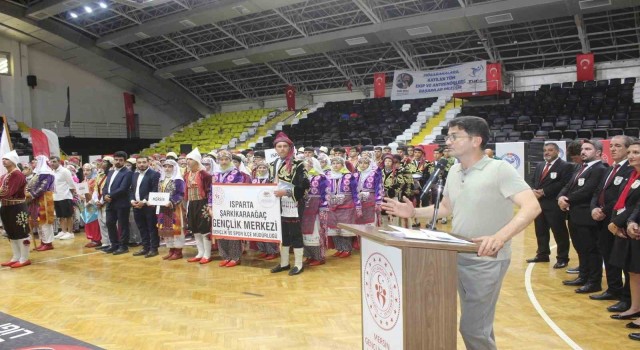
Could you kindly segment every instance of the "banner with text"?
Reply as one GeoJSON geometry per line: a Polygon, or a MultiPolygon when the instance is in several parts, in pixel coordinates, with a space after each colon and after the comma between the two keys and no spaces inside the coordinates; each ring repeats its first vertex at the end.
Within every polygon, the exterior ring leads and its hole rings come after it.
{"type": "Polygon", "coordinates": [[[394,72],[394,77],[391,95],[392,100],[414,99],[432,97],[459,92],[487,91],[486,76],[486,61],[475,61],[477,62],[466,63],[442,69],[429,71],[408,71],[400,70],[394,72]]]}
{"type": "Polygon", "coordinates": [[[273,184],[250,185],[246,184],[212,184],[212,233],[215,238],[234,239],[280,243],[282,239],[280,204],[280,199],[274,195],[277,185],[273,184]]]}

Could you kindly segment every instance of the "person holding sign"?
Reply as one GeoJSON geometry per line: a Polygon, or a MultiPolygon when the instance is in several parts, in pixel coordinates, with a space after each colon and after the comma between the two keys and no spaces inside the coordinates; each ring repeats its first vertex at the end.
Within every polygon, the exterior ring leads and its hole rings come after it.
{"type": "Polygon", "coordinates": [[[307,157],[304,161],[310,184],[310,187],[304,198],[305,204],[301,223],[305,253],[304,255],[308,258],[307,262],[309,266],[317,266],[325,263],[325,255],[327,244],[326,228],[327,210],[326,192],[327,184],[327,179],[318,160],[313,157],[307,157]]]}
{"type": "Polygon", "coordinates": [[[81,216],[85,224],[84,228],[86,237],[91,241],[84,246],[90,248],[101,246],[101,238],[100,226],[98,220],[98,209],[91,201],[95,185],[96,172],[95,171],[91,164],[87,163],[82,166],[83,172],[83,183],[87,191],[84,193],[77,192],[81,197],[82,204],[80,204],[81,216]]]}
{"type": "Polygon", "coordinates": [[[35,170],[35,174],[27,184],[26,189],[26,197],[28,205],[31,229],[37,228],[40,236],[41,244],[36,249],[36,251],[45,251],[54,249],[53,245],[54,235],[53,225],[55,218],[54,212],[53,193],[54,184],[55,180],[52,169],[47,164],[48,158],[43,155],[36,156],[37,162],[35,170]]]}
{"type": "MultiPolygon", "coordinates": [[[[213,179],[213,183],[243,183],[247,179],[244,174],[239,171],[232,163],[232,156],[230,152],[223,150],[218,153],[218,160],[220,169],[220,173],[216,174],[213,179]]],[[[217,239],[219,252],[223,260],[219,264],[220,267],[234,267],[240,264],[240,260],[242,253],[242,241],[238,240],[222,239],[217,239]]],[[[212,197],[209,195],[208,207],[209,213],[211,213],[212,197]]],[[[209,226],[211,229],[211,222],[209,222],[209,226]]]]}
{"type": "Polygon", "coordinates": [[[357,188],[358,184],[358,179],[345,168],[345,159],[339,156],[334,156],[331,160],[332,171],[327,175],[329,182],[327,189],[328,203],[329,210],[327,220],[328,234],[332,239],[336,252],[332,255],[335,257],[345,258],[350,256],[353,249],[353,239],[356,235],[348,231],[338,228],[338,223],[351,224],[355,224],[357,218],[362,217],[362,208],[357,188]]]}
{"type": "Polygon", "coordinates": [[[149,167],[148,157],[144,156],[139,156],[136,160],[136,167],[137,171],[133,173],[129,195],[135,222],[139,230],[143,247],[141,250],[133,254],[135,256],[144,256],[148,258],[158,255],[159,237],[157,230],[157,220],[154,207],[146,205],[149,198],[149,193],[155,191],[158,187],[160,174],[149,167]]]}
{"type": "Polygon", "coordinates": [[[279,265],[271,269],[272,274],[288,270],[290,276],[302,273],[304,269],[303,262],[304,247],[300,221],[304,208],[303,196],[309,187],[309,181],[302,161],[294,159],[294,151],[293,142],[281,131],[274,140],[274,146],[279,158],[270,163],[270,172],[272,176],[272,182],[278,184],[278,189],[274,192],[275,196],[280,198],[282,217],[281,221],[282,233],[282,244],[280,250],[281,260],[279,265]],[[289,250],[292,245],[294,250],[294,266],[291,270],[289,259],[289,250]]]}
{"type": "MultiPolygon", "coordinates": [[[[272,260],[279,256],[279,247],[277,243],[263,242],[257,242],[257,246],[259,253],[257,257],[261,259],[272,260]]],[[[269,171],[268,164],[263,161],[265,160],[260,160],[255,163],[254,176],[252,180],[252,184],[260,184],[269,183],[269,171]]]]}
{"type": "Polygon", "coordinates": [[[158,192],[166,193],[170,193],[170,201],[164,206],[158,208],[157,213],[157,224],[159,236],[165,241],[166,245],[169,250],[168,254],[162,257],[163,260],[177,260],[183,258],[182,250],[185,244],[185,239],[182,202],[185,192],[185,184],[183,179],[180,174],[178,162],[172,160],[166,160],[164,166],[164,174],[158,185],[158,192]]]}
{"type": "Polygon", "coordinates": [[[211,238],[209,233],[211,229],[211,217],[207,207],[207,200],[210,196],[212,179],[201,162],[201,155],[197,147],[187,155],[188,170],[184,172],[185,190],[185,199],[188,203],[187,214],[187,222],[189,230],[194,234],[196,245],[198,251],[196,256],[187,260],[189,262],[198,262],[205,265],[211,261],[211,251],[212,245],[211,238]]]}

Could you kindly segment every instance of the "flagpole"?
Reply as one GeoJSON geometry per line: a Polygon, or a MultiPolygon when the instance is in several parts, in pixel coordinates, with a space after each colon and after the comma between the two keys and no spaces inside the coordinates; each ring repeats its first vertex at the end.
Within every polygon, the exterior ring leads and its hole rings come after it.
{"type": "Polygon", "coordinates": [[[8,126],[7,119],[6,115],[2,115],[3,119],[3,123],[4,127],[3,132],[7,133],[7,135],[5,136],[7,139],[9,144],[10,150],[13,150],[12,142],[10,137],[9,130],[8,126]]]}

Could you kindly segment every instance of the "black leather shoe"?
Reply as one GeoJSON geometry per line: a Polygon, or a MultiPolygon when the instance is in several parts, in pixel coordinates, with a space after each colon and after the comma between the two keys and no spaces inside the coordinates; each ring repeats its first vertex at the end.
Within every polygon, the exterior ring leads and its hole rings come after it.
{"type": "Polygon", "coordinates": [[[618,300],[619,298],[619,296],[608,291],[603,292],[603,293],[595,295],[590,295],[589,298],[593,300],[618,300]]]}
{"type": "Polygon", "coordinates": [[[289,265],[282,267],[281,265],[277,265],[277,266],[271,269],[271,273],[278,273],[283,271],[290,270],[290,265],[289,265]]]}
{"type": "Polygon", "coordinates": [[[579,267],[573,267],[575,268],[570,268],[566,270],[566,273],[571,274],[579,274],[579,267]]]}
{"type": "Polygon", "coordinates": [[[113,246],[111,246],[107,249],[106,249],[102,251],[108,254],[110,254],[116,251],[117,251],[118,248],[117,247],[112,245],[113,246]]]}
{"type": "Polygon", "coordinates": [[[635,322],[630,322],[625,325],[626,328],[635,329],[640,329],[640,325],[633,323],[635,322]]]}
{"type": "Polygon", "coordinates": [[[602,290],[602,288],[600,285],[593,283],[588,283],[583,286],[575,290],[576,293],[582,294],[593,293],[598,292],[602,290]]]}
{"type": "Polygon", "coordinates": [[[631,333],[628,335],[630,339],[640,341],[640,333],[631,333]]]}
{"type": "Polygon", "coordinates": [[[291,276],[297,275],[303,272],[305,267],[299,268],[296,266],[295,266],[287,273],[291,276]]]}
{"type": "Polygon", "coordinates": [[[137,247],[141,245],[141,243],[135,242],[131,242],[126,245],[129,247],[137,247]]]}
{"type": "Polygon", "coordinates": [[[104,245],[102,246],[94,248],[99,251],[105,251],[111,248],[111,246],[109,245],[104,245]]]}
{"type": "Polygon", "coordinates": [[[149,253],[148,251],[143,249],[144,250],[140,250],[132,254],[134,256],[141,256],[145,255],[149,253]]]}
{"type": "Polygon", "coordinates": [[[124,254],[129,252],[129,250],[127,248],[121,247],[119,248],[113,252],[113,255],[119,255],[124,254]]]}
{"type": "Polygon", "coordinates": [[[145,254],[145,258],[149,258],[159,255],[158,251],[156,250],[152,250],[150,251],[145,254]]]}
{"type": "Polygon", "coordinates": [[[640,318],[640,312],[636,312],[636,313],[626,315],[616,314],[609,316],[613,319],[620,320],[624,320],[637,319],[639,316],[640,318]]]}
{"type": "Polygon", "coordinates": [[[567,280],[563,281],[563,284],[569,286],[583,286],[586,284],[586,280],[582,278],[579,277],[573,280],[567,280]]]}
{"type": "Polygon", "coordinates": [[[528,259],[525,261],[528,263],[534,263],[545,262],[549,262],[550,260],[548,256],[535,256],[534,258],[528,259]]]}
{"type": "Polygon", "coordinates": [[[630,303],[626,301],[619,301],[619,302],[615,304],[608,307],[607,306],[607,311],[611,312],[615,312],[620,313],[627,311],[630,307],[630,303]]]}
{"type": "Polygon", "coordinates": [[[554,269],[561,269],[567,267],[568,263],[568,261],[558,260],[553,266],[554,269]]]}

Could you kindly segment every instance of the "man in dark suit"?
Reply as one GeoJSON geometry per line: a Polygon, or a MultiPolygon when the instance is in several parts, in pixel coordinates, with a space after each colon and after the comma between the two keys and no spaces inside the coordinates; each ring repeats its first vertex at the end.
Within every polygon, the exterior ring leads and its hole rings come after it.
{"type": "Polygon", "coordinates": [[[536,167],[532,180],[534,193],[538,199],[542,212],[534,221],[538,248],[535,258],[527,259],[527,263],[549,262],[550,250],[549,246],[550,236],[549,231],[552,230],[557,246],[557,261],[553,267],[557,269],[566,267],[569,260],[569,235],[566,223],[566,213],[560,209],[556,198],[563,187],[570,181],[573,174],[573,166],[559,158],[560,149],[556,143],[546,143],[543,149],[544,162],[540,162],[536,167]]]}
{"type": "Polygon", "coordinates": [[[158,233],[156,225],[157,221],[155,210],[156,206],[148,206],[149,192],[158,192],[158,185],[160,177],[159,173],[150,168],[147,156],[139,156],[136,160],[136,166],[137,170],[132,176],[131,185],[129,195],[130,202],[133,209],[134,219],[140,233],[143,246],[141,250],[133,254],[135,256],[144,256],[148,258],[158,255],[159,239],[158,233]]]}
{"type": "Polygon", "coordinates": [[[106,204],[106,223],[110,240],[112,244],[105,252],[117,255],[123,254],[128,252],[127,244],[129,240],[129,214],[131,206],[129,200],[129,191],[131,183],[131,174],[133,173],[124,166],[128,155],[122,151],[118,151],[113,154],[114,161],[113,168],[108,174],[103,189],[103,198],[106,204]],[[121,229],[121,235],[118,234],[118,225],[121,229]]]}
{"type": "Polygon", "coordinates": [[[601,161],[603,147],[601,142],[596,140],[585,140],[581,147],[581,157],[583,161],[581,168],[577,170],[572,178],[560,192],[558,198],[558,204],[561,209],[569,212],[569,228],[570,236],[579,259],[579,273],[578,278],[562,282],[566,285],[583,287],[576,289],[576,293],[591,293],[601,291],[602,269],[602,258],[597,247],[598,227],[596,221],[592,218],[590,209],[591,199],[599,184],[607,168],[601,161]]]}
{"type": "Polygon", "coordinates": [[[619,312],[626,311],[630,305],[629,275],[625,274],[627,283],[623,284],[621,269],[609,263],[611,252],[615,238],[608,229],[608,225],[611,219],[614,206],[619,196],[621,188],[628,178],[633,169],[627,162],[627,149],[633,141],[632,137],[619,135],[612,138],[610,142],[611,155],[614,162],[613,166],[608,169],[593,196],[591,202],[591,211],[592,217],[598,224],[599,234],[597,244],[600,254],[603,256],[608,289],[599,295],[591,295],[590,298],[594,300],[619,300],[613,310],[619,312]]]}

